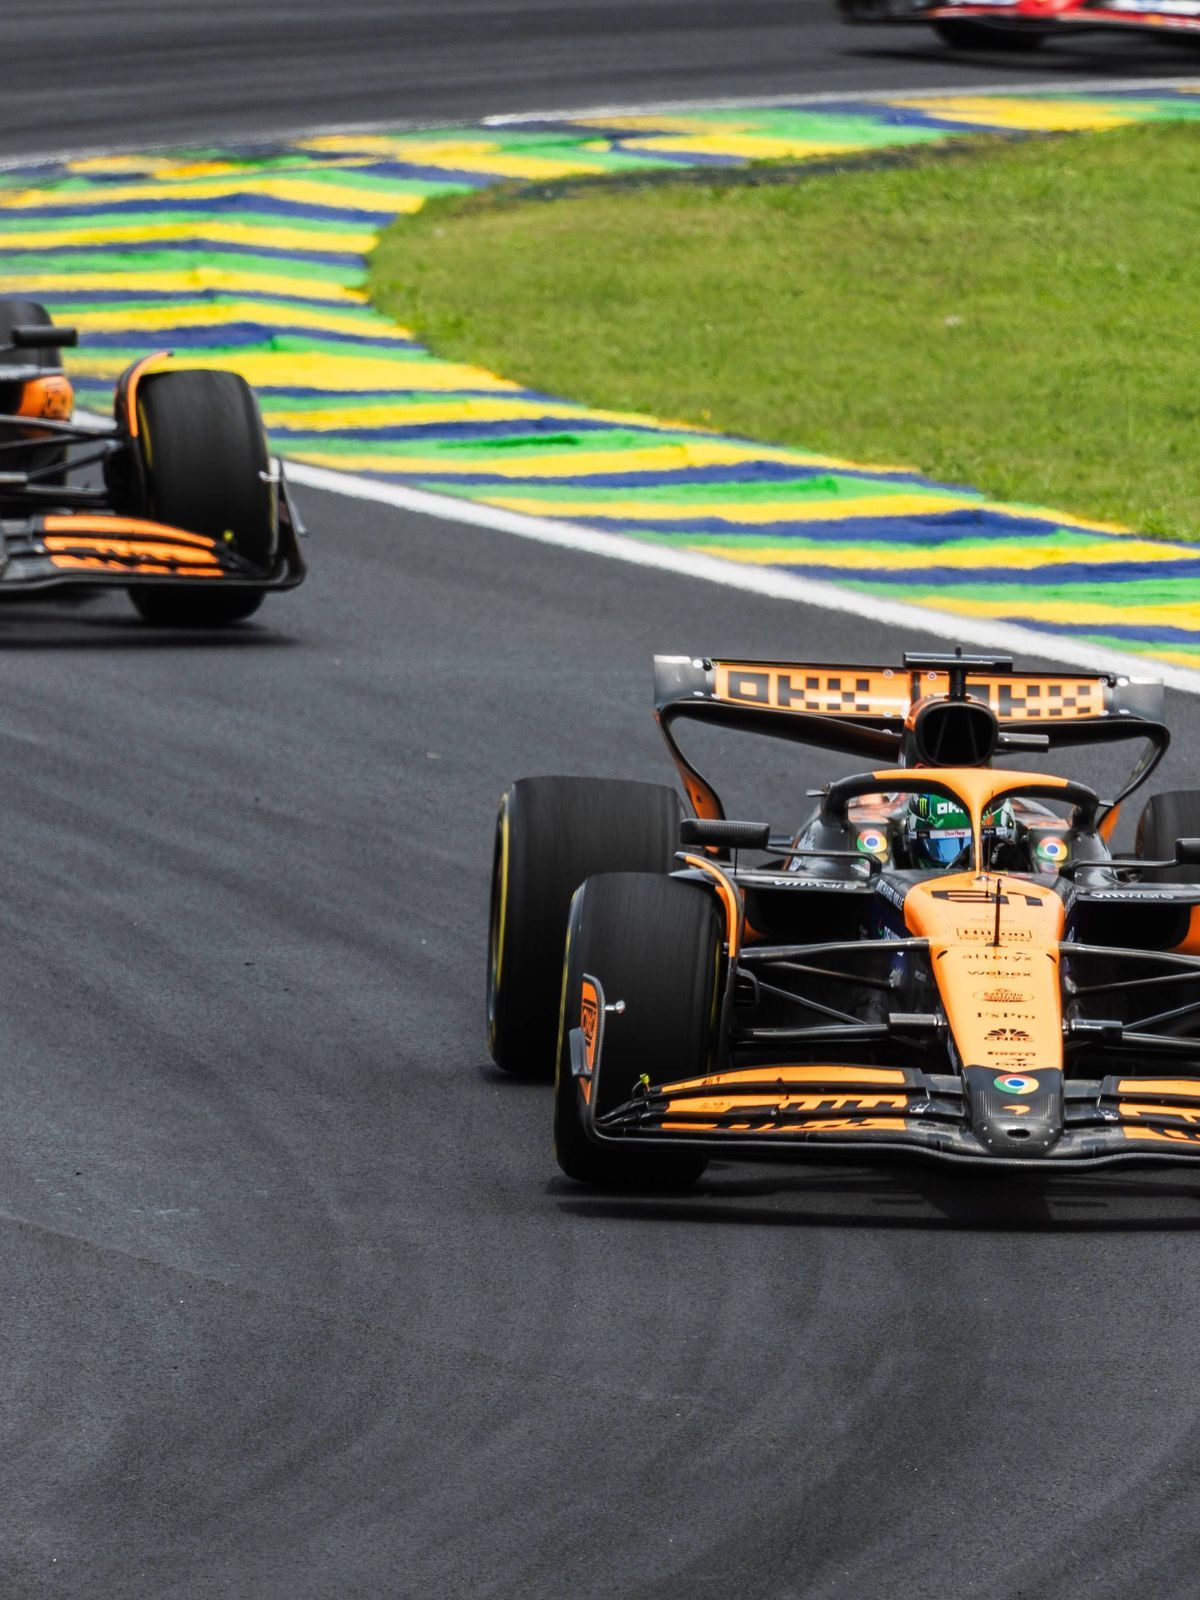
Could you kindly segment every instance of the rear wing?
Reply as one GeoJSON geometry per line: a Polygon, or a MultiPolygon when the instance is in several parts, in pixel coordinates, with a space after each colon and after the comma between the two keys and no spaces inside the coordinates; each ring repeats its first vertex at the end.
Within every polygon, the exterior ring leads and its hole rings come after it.
{"type": "Polygon", "coordinates": [[[1011,658],[957,655],[905,655],[902,666],[782,662],[676,656],[655,656],[655,716],[698,816],[720,818],[724,813],[715,791],[682,755],[672,730],[678,720],[697,720],[868,758],[872,764],[912,765],[911,736],[917,718],[933,702],[972,702],[990,709],[998,729],[998,747],[1049,749],[1141,739],[1149,746],[1109,807],[1114,808],[1147,779],[1169,746],[1170,734],[1162,720],[1164,695],[1161,681],[1118,674],[1054,674],[1012,671],[1011,658]]]}

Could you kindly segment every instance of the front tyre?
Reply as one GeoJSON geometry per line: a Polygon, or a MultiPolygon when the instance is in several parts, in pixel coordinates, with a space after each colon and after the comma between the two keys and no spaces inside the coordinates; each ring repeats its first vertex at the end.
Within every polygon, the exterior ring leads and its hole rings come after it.
{"type": "Polygon", "coordinates": [[[549,1079],[554,1071],[564,941],[572,895],[584,879],[599,873],[620,871],[669,873],[678,846],[681,811],[679,799],[670,787],[621,780],[550,776],[519,779],[502,798],[496,827],[491,896],[487,994],[488,1046],[495,1064],[510,1073],[549,1079]]]}
{"type": "Polygon", "coordinates": [[[618,874],[589,878],[572,902],[563,984],[554,1113],[554,1150],[560,1168],[570,1179],[606,1187],[678,1189],[694,1185],[707,1165],[707,1155],[699,1151],[594,1143],[585,1132],[579,1105],[580,1088],[570,1069],[569,1031],[580,1024],[584,975],[598,980],[610,1005],[624,1000],[624,1013],[607,1017],[594,1092],[597,1117],[626,1102],[643,1076],[653,1083],[697,1077],[711,1071],[716,1056],[723,962],[724,924],[713,894],[702,885],[674,878],[644,874],[618,874]]]}
{"type": "MultiPolygon", "coordinates": [[[[256,399],[248,384],[237,374],[222,371],[182,370],[143,377],[137,399],[138,436],[130,442],[137,453],[143,513],[155,521],[207,536],[237,554],[265,574],[274,563],[278,549],[278,494],[270,479],[270,459],[256,399]]],[[[155,625],[198,627],[221,625],[249,617],[263,603],[261,589],[224,588],[222,579],[194,580],[184,583],[131,588],[129,596],[142,618],[155,625]]]]}

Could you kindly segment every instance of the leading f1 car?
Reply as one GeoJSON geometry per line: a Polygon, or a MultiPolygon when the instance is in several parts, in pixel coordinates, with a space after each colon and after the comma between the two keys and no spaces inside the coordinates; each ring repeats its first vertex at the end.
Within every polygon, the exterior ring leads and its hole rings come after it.
{"type": "Polygon", "coordinates": [[[75,416],[73,388],[62,366],[61,348],[76,343],[76,330],[55,325],[37,302],[0,298],[0,601],[98,586],[124,588],[143,619],[164,626],[216,626],[238,621],[256,612],[267,592],[295,587],[306,575],[297,540],[302,530],[279,464],[269,455],[257,402],[249,384],[232,372],[175,367],[162,352],[134,363],[117,381],[112,420],[75,416]]]}
{"type": "Polygon", "coordinates": [[[571,777],[522,778],[502,797],[494,853],[488,993],[489,1044],[496,1063],[513,1073],[555,1075],[556,1158],[569,1177],[596,1184],[678,1186],[694,1182],[710,1158],[919,1156],[970,1167],[1072,1170],[1128,1161],[1200,1160],[1200,790],[1156,794],[1141,812],[1134,855],[1115,854],[1111,843],[1121,806],[1152,772],[1170,744],[1159,683],[1120,676],[1013,672],[1008,658],[908,654],[900,667],[656,658],[657,716],[690,806],[667,786],[571,777]],[[689,719],[867,759],[871,768],[828,783],[798,827],[726,819],[718,793],[680,749],[679,726],[689,719]],[[1074,779],[1026,769],[1038,756],[1133,742],[1134,769],[1108,800],[1074,779]]]}
{"type": "Polygon", "coordinates": [[[839,12],[846,22],[871,25],[921,24],[929,27],[947,44],[962,51],[1025,52],[1038,48],[1049,37],[1074,37],[1087,32],[1141,32],[1183,41],[1200,41],[1200,0],[838,0],[839,12]]]}

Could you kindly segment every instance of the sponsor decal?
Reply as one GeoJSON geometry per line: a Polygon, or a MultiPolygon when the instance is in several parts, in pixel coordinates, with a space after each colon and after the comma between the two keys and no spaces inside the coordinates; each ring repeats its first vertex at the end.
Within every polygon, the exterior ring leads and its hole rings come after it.
{"type": "MultiPolygon", "coordinates": [[[[1007,978],[1016,981],[1028,975],[1024,972],[1009,970],[1032,961],[1030,953],[1005,949],[999,952],[996,960],[986,965],[972,965],[965,968],[967,975],[973,977],[986,977],[1001,981],[1007,978]]],[[[982,959],[982,953],[978,953],[974,959],[982,959]]]]}
{"type": "Polygon", "coordinates": [[[595,1056],[599,1024],[599,1004],[597,992],[592,980],[586,977],[582,980],[581,991],[580,1027],[584,1038],[586,1055],[586,1064],[590,1073],[594,1068],[595,1056]]]}
{"type": "Polygon", "coordinates": [[[867,893],[870,887],[865,879],[852,881],[791,876],[783,877],[743,872],[737,874],[738,883],[751,887],[834,892],[867,893]]]}
{"type": "Polygon", "coordinates": [[[1024,1029],[1002,1026],[988,1030],[987,1039],[1014,1041],[1029,1041],[1030,1035],[1024,1029]]]}
{"type": "Polygon", "coordinates": [[[1019,1096],[1035,1093],[1040,1087],[1039,1080],[1035,1077],[1014,1073],[998,1076],[994,1081],[994,1086],[1004,1094],[1019,1096]]]}
{"type": "Polygon", "coordinates": [[[856,838],[856,848],[861,853],[877,857],[882,860],[887,858],[889,854],[889,842],[886,834],[877,829],[867,829],[859,832],[856,838]]]}
{"type": "Polygon", "coordinates": [[[958,904],[975,904],[996,906],[997,902],[1002,906],[1010,904],[1010,900],[1024,900],[1026,905],[1040,906],[1044,903],[1040,896],[1030,895],[1015,891],[1011,894],[1003,892],[998,893],[985,889],[934,889],[931,893],[932,898],[958,904]]]}
{"type": "Polygon", "coordinates": [[[974,999],[990,1004],[1020,1004],[1028,1000],[1025,992],[1003,987],[995,987],[974,992],[974,999]]]}
{"type": "Polygon", "coordinates": [[[875,892],[897,909],[901,909],[904,903],[906,890],[893,884],[890,879],[879,877],[876,881],[874,887],[875,892]]]}
{"type": "Polygon", "coordinates": [[[1050,863],[1057,863],[1066,859],[1069,853],[1068,846],[1064,840],[1057,837],[1044,837],[1037,840],[1035,850],[1038,860],[1050,863]]]}

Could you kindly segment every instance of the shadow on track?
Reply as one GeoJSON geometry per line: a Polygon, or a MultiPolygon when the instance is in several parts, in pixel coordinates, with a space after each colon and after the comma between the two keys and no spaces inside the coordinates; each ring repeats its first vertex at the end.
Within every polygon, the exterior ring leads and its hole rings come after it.
{"type": "Polygon", "coordinates": [[[715,1225],[866,1229],[1089,1233],[1200,1232],[1200,1183],[1193,1179],[1127,1174],[1104,1176],[952,1175],[916,1166],[875,1171],[853,1170],[727,1176],[718,1166],[691,1196],[586,1193],[561,1179],[548,1187],[562,1211],[579,1217],[715,1225]]]}
{"type": "Polygon", "coordinates": [[[56,600],[50,605],[27,601],[13,604],[9,612],[0,609],[0,653],[95,649],[106,653],[152,651],[263,648],[296,645],[300,639],[257,621],[230,626],[188,629],[151,627],[131,612],[128,617],[110,612],[88,613],[93,596],[77,601],[56,600]]]}
{"type": "MultiPolygon", "coordinates": [[[[1052,38],[1036,54],[1014,54],[1002,50],[963,52],[939,43],[905,48],[880,44],[853,47],[838,54],[865,63],[911,63],[925,67],[953,67],[960,79],[976,70],[986,75],[989,84],[1010,76],[1024,86],[1040,78],[1095,77],[1097,92],[1103,91],[1105,78],[1189,77],[1200,73],[1200,48],[1191,40],[1166,41],[1146,38],[1130,60],[1130,41],[1092,35],[1089,41],[1052,38]]],[[[930,84],[922,93],[939,93],[937,84],[930,84]]]]}

